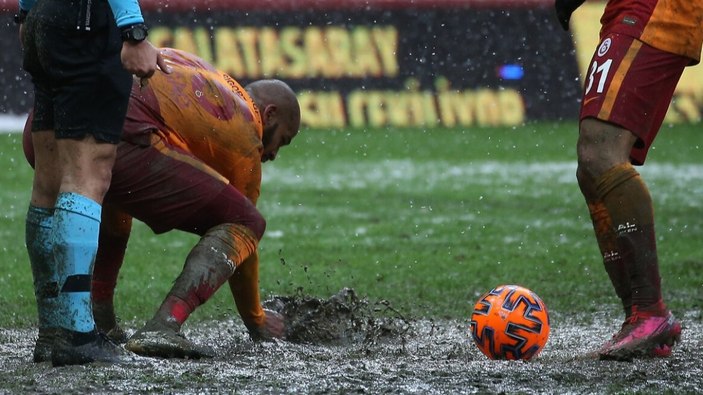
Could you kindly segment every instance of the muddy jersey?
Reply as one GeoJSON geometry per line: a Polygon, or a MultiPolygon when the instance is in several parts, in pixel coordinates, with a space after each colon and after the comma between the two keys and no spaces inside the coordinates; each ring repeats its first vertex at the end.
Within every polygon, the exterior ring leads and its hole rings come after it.
{"type": "Polygon", "coordinates": [[[149,135],[155,133],[172,145],[191,153],[219,173],[235,187],[255,203],[259,196],[261,179],[262,125],[260,114],[251,98],[237,81],[192,54],[173,49],[162,49],[163,56],[174,71],[170,74],[158,72],[143,84],[135,78],[124,128],[123,140],[141,144],[149,141],[149,135]]]}
{"type": "Polygon", "coordinates": [[[602,25],[601,34],[601,39],[609,33],[618,33],[637,38],[643,42],[657,49],[687,57],[693,60],[692,64],[699,63],[703,38],[703,1],[699,0],[609,0],[601,20],[602,25]]]}

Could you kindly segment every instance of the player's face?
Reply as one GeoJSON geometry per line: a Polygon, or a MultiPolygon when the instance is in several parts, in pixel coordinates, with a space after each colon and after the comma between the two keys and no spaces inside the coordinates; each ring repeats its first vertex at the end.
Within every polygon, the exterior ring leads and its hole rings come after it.
{"type": "Polygon", "coordinates": [[[275,159],[279,149],[289,144],[298,133],[300,126],[300,120],[292,120],[275,106],[271,105],[264,108],[264,132],[263,139],[264,151],[261,155],[261,161],[264,162],[275,159]]]}
{"type": "Polygon", "coordinates": [[[271,160],[275,160],[279,149],[284,146],[288,145],[297,134],[297,128],[292,128],[284,124],[275,124],[270,128],[268,134],[266,129],[264,131],[264,137],[268,135],[270,136],[268,144],[265,137],[264,140],[264,150],[262,156],[262,163],[271,160]]]}
{"type": "Polygon", "coordinates": [[[274,106],[269,106],[264,110],[263,141],[264,150],[262,156],[262,162],[264,162],[275,159],[280,148],[289,144],[298,133],[299,127],[299,121],[290,122],[289,117],[279,117],[280,113],[274,106]],[[286,121],[280,118],[286,118],[286,121]]]}

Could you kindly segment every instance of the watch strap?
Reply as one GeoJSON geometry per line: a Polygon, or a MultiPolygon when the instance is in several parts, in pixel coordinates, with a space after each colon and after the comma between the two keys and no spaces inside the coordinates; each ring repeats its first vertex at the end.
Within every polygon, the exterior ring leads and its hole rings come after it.
{"type": "Polygon", "coordinates": [[[121,28],[121,37],[123,41],[139,42],[143,41],[147,38],[148,34],[148,28],[145,24],[141,23],[131,25],[127,26],[121,28]]]}

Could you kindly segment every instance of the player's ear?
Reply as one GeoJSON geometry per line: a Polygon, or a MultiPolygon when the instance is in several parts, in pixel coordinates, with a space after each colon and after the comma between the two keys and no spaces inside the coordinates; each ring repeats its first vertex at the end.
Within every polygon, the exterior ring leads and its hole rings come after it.
{"type": "Polygon", "coordinates": [[[271,104],[266,106],[263,112],[263,121],[267,124],[272,124],[276,122],[278,114],[278,109],[276,105],[271,104]]]}

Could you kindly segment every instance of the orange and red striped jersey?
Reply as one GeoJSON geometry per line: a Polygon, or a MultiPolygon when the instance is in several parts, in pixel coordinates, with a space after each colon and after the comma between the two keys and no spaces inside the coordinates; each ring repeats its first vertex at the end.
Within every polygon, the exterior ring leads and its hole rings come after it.
{"type": "Polygon", "coordinates": [[[162,49],[166,62],[174,69],[171,74],[157,72],[141,86],[139,80],[135,78],[125,123],[123,139],[127,141],[142,141],[141,136],[156,133],[173,145],[179,147],[192,154],[216,171],[256,204],[260,192],[262,141],[263,126],[260,114],[252,99],[237,81],[194,55],[174,49],[162,49]]]}
{"type": "Polygon", "coordinates": [[[687,57],[693,60],[692,64],[698,63],[700,59],[703,40],[703,1],[699,0],[609,0],[601,20],[601,38],[610,33],[618,33],[637,38],[643,42],[657,49],[687,57]]]}
{"type": "MultiPolygon", "coordinates": [[[[211,175],[220,176],[241,192],[255,204],[260,194],[262,142],[263,126],[260,113],[252,99],[237,81],[192,54],[173,49],[161,49],[165,59],[174,71],[170,74],[157,72],[141,86],[139,79],[134,79],[129,107],[123,130],[123,140],[139,144],[151,141],[153,134],[192,154],[202,162],[193,164],[201,168],[203,163],[215,170],[211,175]]],[[[265,316],[260,303],[258,283],[259,257],[255,250],[244,262],[240,263],[230,280],[232,292],[240,314],[245,323],[259,326],[263,325],[265,316]]],[[[185,156],[179,160],[194,160],[185,156]]]]}

